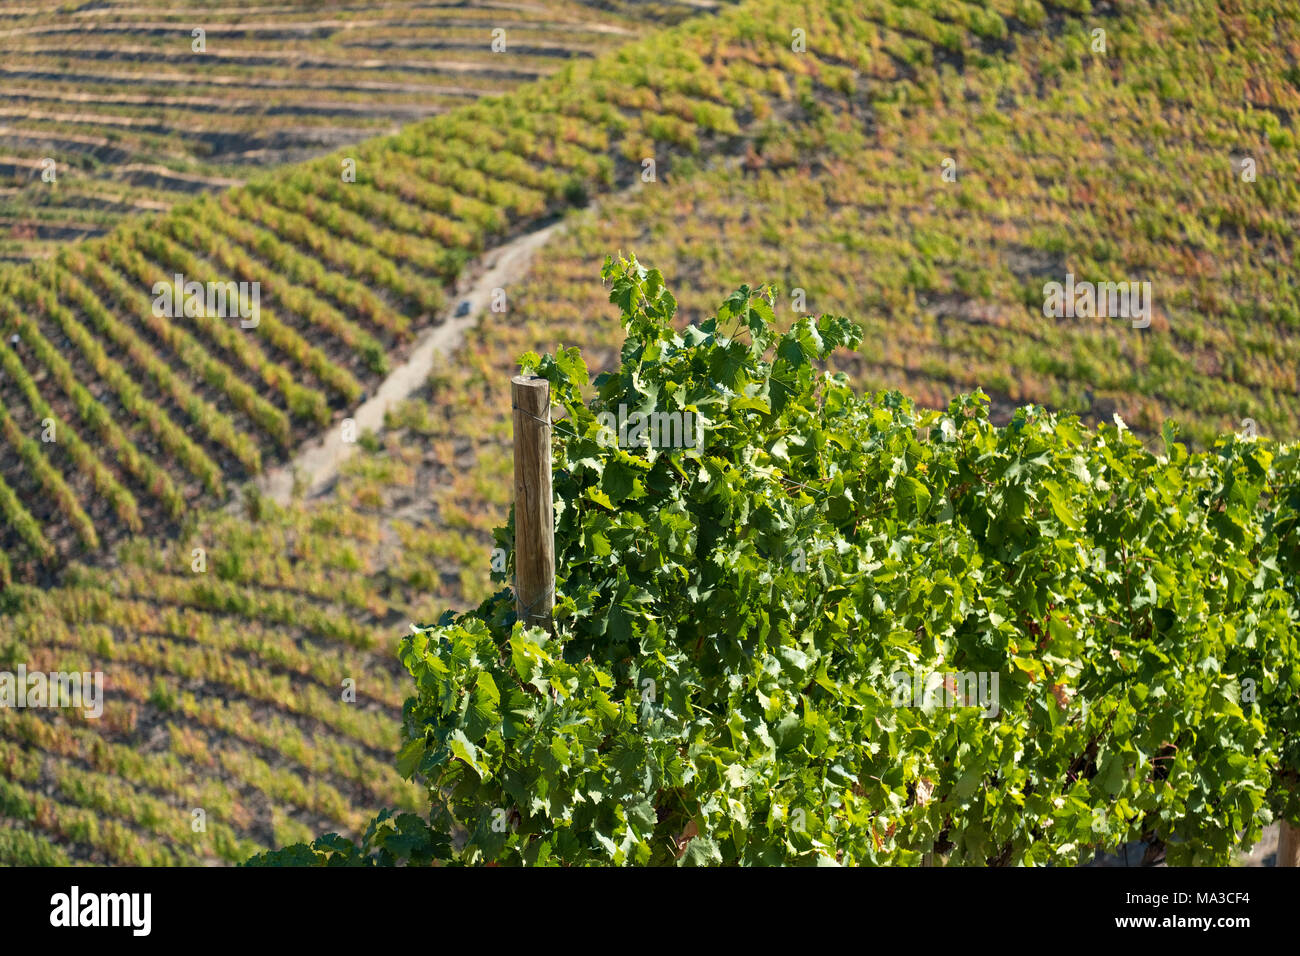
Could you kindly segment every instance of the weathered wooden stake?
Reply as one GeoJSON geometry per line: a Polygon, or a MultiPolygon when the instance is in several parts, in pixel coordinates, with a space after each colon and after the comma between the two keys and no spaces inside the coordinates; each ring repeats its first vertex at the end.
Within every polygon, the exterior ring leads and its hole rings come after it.
{"type": "Polygon", "coordinates": [[[511,382],[513,414],[515,495],[515,584],[517,616],[526,625],[551,629],[554,600],[555,565],[549,384],[543,377],[515,376],[511,382]]]}
{"type": "Polygon", "coordinates": [[[1279,837],[1275,865],[1281,867],[1300,867],[1300,829],[1282,820],[1279,829],[1279,837]]]}

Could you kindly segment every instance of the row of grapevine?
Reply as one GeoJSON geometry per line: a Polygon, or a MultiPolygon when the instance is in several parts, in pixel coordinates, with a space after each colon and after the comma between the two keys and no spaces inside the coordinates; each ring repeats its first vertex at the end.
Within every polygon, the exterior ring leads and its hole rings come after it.
{"type": "Polygon", "coordinates": [[[117,517],[131,532],[139,532],[143,528],[135,497],[119,481],[69,423],[60,418],[42,397],[37,386],[16,354],[7,343],[0,342],[0,367],[5,375],[21,392],[36,420],[53,422],[55,433],[82,473],[89,475],[94,492],[105,497],[111,504],[117,517]]]}
{"type": "MultiPolygon", "coordinates": [[[[918,865],[928,856],[947,865],[1080,865],[1099,851],[1137,839],[1158,839],[1174,864],[1224,865],[1272,821],[1300,822],[1295,746],[1300,656],[1293,629],[1300,600],[1300,444],[1223,435],[1208,452],[1189,452],[1170,423],[1155,454],[1119,422],[1094,427],[1030,404],[1002,428],[989,421],[986,394],[956,395],[944,410],[921,410],[900,392],[854,393],[846,377],[818,370],[834,349],[857,347],[862,332],[844,317],[801,318],[783,334],[774,327],[773,290],[743,285],[709,318],[683,331],[663,276],[633,260],[609,258],[602,273],[627,335],[614,370],[596,383],[577,348],[521,358],[522,371],[545,378],[564,422],[552,450],[556,500],[554,613],[541,628],[515,619],[515,594],[504,588],[471,612],[413,628],[399,652],[413,682],[397,769],[428,784],[429,820],[407,821],[400,848],[322,840],[258,858],[267,865],[428,862],[504,865],[918,865]],[[704,447],[625,448],[601,439],[603,413],[649,396],[705,418],[704,447]],[[936,703],[915,687],[921,675],[978,676],[981,682],[936,703]],[[488,825],[499,807],[512,814],[509,829],[488,825]],[[899,676],[912,679],[907,701],[899,699],[899,676]]],[[[518,511],[494,540],[521,540],[518,511]]]]}
{"type": "MultiPolygon", "coordinates": [[[[260,454],[250,438],[238,430],[230,418],[194,392],[176,376],[172,369],[147,342],[105,308],[93,291],[77,279],[77,275],[98,274],[82,257],[79,269],[69,263],[79,255],[72,252],[60,261],[69,264],[67,269],[51,273],[51,278],[58,283],[58,292],[86,317],[99,335],[111,340],[158,389],[186,413],[187,417],[214,443],[228,450],[251,472],[261,471],[260,454]]],[[[64,332],[76,342],[86,335],[85,330],[65,311],[54,316],[65,320],[64,332]]]]}
{"type": "MultiPolygon", "coordinates": [[[[352,402],[361,391],[361,385],[351,373],[332,362],[325,353],[278,319],[269,308],[262,308],[253,331],[257,338],[265,338],[268,347],[283,356],[345,401],[352,402]]],[[[170,274],[217,277],[221,274],[207,260],[195,255],[160,231],[150,231],[136,236],[137,247],[170,274]]],[[[239,328],[232,328],[227,318],[207,316],[206,330],[230,344],[247,338],[239,328]]],[[[324,424],[329,418],[323,393],[316,391],[321,398],[315,409],[317,424],[324,424]]],[[[257,347],[262,362],[270,361],[257,347]]]]}
{"type": "Polygon", "coordinates": [[[409,336],[409,318],[391,308],[372,290],[355,279],[329,270],[317,259],[308,256],[269,232],[244,219],[220,215],[219,207],[214,201],[196,204],[195,210],[202,222],[211,229],[220,228],[248,254],[255,255],[287,280],[286,289],[310,288],[316,292],[323,303],[331,303],[355,322],[372,326],[376,332],[371,333],[364,327],[345,326],[339,319],[339,336],[349,345],[349,336],[383,352],[383,345],[372,345],[375,333],[388,342],[409,336]]]}
{"type": "Polygon", "coordinates": [[[98,338],[88,331],[41,281],[44,277],[38,274],[36,280],[30,282],[20,275],[13,276],[9,291],[17,302],[26,306],[28,315],[38,314],[53,321],[69,341],[79,349],[81,357],[112,390],[123,408],[141,421],[166,452],[202,483],[211,494],[220,495],[223,491],[220,470],[207,454],[174,422],[158,404],[148,398],[136,379],[111,357],[98,338]]]}
{"type": "MultiPolygon", "coordinates": [[[[227,365],[216,358],[192,335],[180,326],[154,314],[149,296],[138,286],[130,282],[107,261],[71,251],[60,260],[73,272],[92,285],[128,314],[138,316],[146,331],[175,357],[175,361],[192,375],[194,380],[205,384],[243,413],[281,447],[289,442],[290,426],[285,413],[260,396],[252,386],[238,377],[227,365]]],[[[117,322],[100,330],[124,347],[135,345],[117,322]]],[[[254,474],[262,469],[259,457],[248,462],[254,474]]],[[[214,429],[224,432],[224,427],[214,425],[214,429]]]]}
{"type": "Polygon", "coordinates": [[[98,549],[99,543],[93,523],[82,507],[77,497],[69,487],[58,470],[50,464],[39,442],[29,436],[25,435],[5,409],[0,406],[0,435],[11,449],[15,450],[34,475],[39,485],[40,494],[53,500],[58,509],[74,530],[87,549],[98,549]]]}
{"type": "MultiPolygon", "coordinates": [[[[50,373],[50,380],[58,386],[86,427],[86,434],[94,436],[113,457],[115,464],[172,517],[178,517],[184,507],[184,500],[176,484],[166,470],[138,449],[134,442],[102,404],[92,395],[67,359],[42,336],[34,323],[24,316],[7,296],[0,294],[0,332],[17,338],[32,354],[36,362],[50,373]]],[[[30,517],[24,508],[15,518],[21,519],[21,535],[41,560],[47,561],[55,556],[42,536],[38,538],[31,533],[30,517]]],[[[138,408],[148,413],[152,405],[139,398],[138,408]]],[[[138,397],[138,390],[132,390],[123,383],[129,396],[138,397]]],[[[171,432],[178,444],[185,441],[184,436],[171,432]]],[[[152,420],[161,424],[162,418],[159,412],[152,420]]],[[[105,454],[100,452],[100,461],[106,461],[105,454]]]]}
{"type": "MultiPolygon", "coordinates": [[[[329,335],[342,347],[345,355],[356,353],[373,373],[382,375],[388,371],[387,355],[382,344],[330,305],[321,301],[310,292],[280,279],[274,273],[269,272],[244,249],[200,223],[165,220],[170,236],[190,251],[205,255],[231,273],[238,282],[259,283],[260,295],[269,294],[310,329],[329,335]]],[[[332,362],[322,366],[319,358],[311,368],[323,367],[320,377],[350,400],[357,396],[351,388],[360,384],[344,378],[332,362]]],[[[273,340],[277,331],[282,340],[288,341],[288,333],[277,328],[274,318],[263,307],[260,319],[264,322],[270,319],[269,331],[273,340]]]]}
{"type": "MultiPolygon", "coordinates": [[[[218,349],[279,396],[293,417],[317,423],[328,420],[328,402],[321,392],[298,384],[291,373],[279,363],[272,360],[254,340],[237,328],[231,328],[227,321],[207,315],[194,316],[194,325],[211,345],[218,349]]],[[[121,236],[121,242],[105,246],[111,263],[150,289],[158,282],[171,281],[173,273],[146,256],[165,247],[165,240],[155,235],[132,234],[121,236]]],[[[193,265],[192,260],[183,257],[183,261],[193,265]]]]}

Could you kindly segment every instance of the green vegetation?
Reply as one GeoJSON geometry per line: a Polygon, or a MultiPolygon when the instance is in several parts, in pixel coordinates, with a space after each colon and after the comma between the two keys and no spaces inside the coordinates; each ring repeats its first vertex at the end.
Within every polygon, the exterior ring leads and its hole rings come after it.
{"type": "MultiPolygon", "coordinates": [[[[637,247],[683,286],[684,315],[699,315],[714,280],[736,281],[739,262],[781,278],[783,317],[795,306],[860,315],[871,349],[843,362],[862,388],[903,387],[931,407],[978,384],[992,394],[996,421],[1027,400],[1106,421],[1117,411],[1144,436],[1175,416],[1198,445],[1250,418],[1267,434],[1291,434],[1300,418],[1295,290],[1288,277],[1300,167],[1273,112],[1295,102],[1282,44],[1260,43],[1261,55],[1238,65],[1223,9],[1135,6],[1105,18],[1106,52],[1091,51],[1093,22],[1055,8],[815,4],[801,11],[808,51],[791,51],[789,14],[768,0],[755,0],[563,68],[560,74],[349,148],[357,181],[342,180],[339,153],[179,206],[156,223],[124,225],[107,238],[62,252],[47,268],[0,273],[0,331],[21,336],[23,363],[45,401],[77,437],[112,442],[122,459],[52,454],[74,500],[32,518],[53,550],[36,548],[9,529],[1,540],[18,577],[34,581],[96,542],[116,541],[138,520],[156,527],[175,519],[181,501],[209,502],[348,413],[424,327],[443,316],[449,289],[472,256],[567,206],[640,180],[644,158],[656,160],[656,179],[583,223],[547,265],[571,284],[549,286],[540,312],[592,301],[575,279],[589,274],[592,248],[637,247]],[[179,272],[206,281],[260,282],[263,312],[256,330],[219,317],[158,318],[150,310],[151,287],[179,272]],[[1151,281],[1154,306],[1150,328],[1133,330],[1120,318],[1044,318],[1042,286],[1071,274],[1083,281],[1151,281]],[[89,487],[119,486],[115,510],[95,515],[89,487]],[[1148,42],[1163,33],[1204,35],[1212,45],[1148,42]],[[1235,172],[1233,156],[1251,156],[1258,175],[1249,183],[1235,172]],[[1202,80],[1170,91],[1158,81],[1174,73],[1202,80]],[[1170,153],[1168,130],[1186,126],[1183,149],[1170,153]]],[[[21,434],[32,438],[38,423],[17,381],[0,392],[21,434]]],[[[1238,26],[1251,36],[1295,30],[1294,18],[1260,12],[1238,26]]],[[[0,475],[13,488],[41,480],[15,458],[0,475]]]]}
{"type": "MultiPolygon", "coordinates": [[[[391,767],[407,688],[395,653],[407,625],[492,598],[489,561],[511,497],[507,378],[520,354],[578,344],[593,374],[620,368],[623,328],[592,277],[607,250],[632,250],[658,266],[680,299],[676,327],[714,315],[718,291],[760,277],[774,281],[773,328],[808,328],[807,313],[852,315],[863,344],[826,356],[856,396],[897,389],[916,401],[853,405],[880,434],[841,463],[861,477],[890,446],[930,495],[930,511],[885,514],[918,545],[900,579],[958,580],[950,560],[984,561],[964,600],[1021,611],[977,648],[949,605],[872,579],[890,614],[855,612],[891,667],[907,652],[921,668],[959,652],[1008,668],[1008,741],[981,738],[981,780],[1023,794],[1027,777],[994,777],[1015,742],[1045,741],[1015,772],[1072,772],[1047,805],[973,807],[954,768],[948,714],[906,714],[892,739],[927,755],[836,805],[813,790],[821,767],[792,743],[799,770],[744,839],[722,826],[710,792],[764,811],[729,781],[693,781],[692,807],[650,820],[591,804],[593,826],[629,859],[670,860],[690,821],[702,837],[688,859],[834,858],[909,861],[935,844],[954,861],[1063,861],[1148,827],[1193,861],[1217,860],[1284,804],[1279,774],[1296,765],[1287,707],[1293,579],[1286,554],[1238,593],[1222,588],[1282,546],[1265,522],[1289,471],[1300,410],[1293,247],[1298,223],[1296,12],[1274,4],[950,2],[746,1],[699,18],[688,5],[555,4],[539,9],[445,8],[398,4],[336,14],[370,23],[316,37],[297,30],[323,15],[304,11],[276,38],[211,29],[208,44],[238,44],[247,63],[216,57],[207,87],[182,93],[144,77],[189,30],[128,37],[137,54],[94,61],[69,52],[68,82],[89,95],[85,112],[119,117],[121,156],[104,152],[47,184],[0,185],[0,225],[36,218],[95,218],[96,240],[66,245],[22,237],[3,253],[49,260],[0,270],[0,660],[107,670],[110,715],[97,722],[34,712],[3,713],[0,862],[228,862],[332,830],[342,835],[320,851],[332,861],[450,858],[449,845],[421,846],[418,793],[391,767]],[[1083,527],[1066,534],[1052,494],[1026,506],[1039,533],[1088,547],[1107,516],[1072,467],[1115,468],[1138,505],[1199,516],[1198,535],[1167,520],[1116,560],[1164,562],[1177,586],[1158,578],[1152,607],[1099,587],[1090,554],[1043,562],[1048,599],[1031,598],[977,528],[978,501],[937,525],[955,471],[983,468],[932,437],[904,437],[947,416],[999,463],[1048,426],[1047,461],[1026,465],[1083,527]],[[489,314],[417,397],[393,411],[322,500],[283,507],[249,494],[236,512],[213,510],[350,412],[449,310],[472,259],[558,216],[568,217],[499,314],[489,314]],[[468,93],[321,92],[322,83],[441,84],[427,72],[268,66],[262,53],[355,58],[350,37],[379,50],[409,35],[411,61],[437,48],[430,28],[393,26],[416,18],[450,35],[468,93]],[[168,98],[180,123],[231,130],[230,145],[351,117],[347,129],[273,157],[311,160],[251,177],[228,157],[136,122],[168,98]],[[1156,310],[1147,330],[1118,319],[1044,318],[1043,286],[1070,273],[1080,280],[1151,280],[1156,310]],[[179,271],[192,280],[261,283],[262,321],[153,315],[151,287],[179,271]],[[525,71],[500,71],[479,34],[499,16],[541,38],[525,71]],[[189,197],[135,164],[248,181],[224,193],[189,197]],[[1241,536],[1220,556],[1185,565],[1220,540],[1214,496],[1240,512],[1241,536]],[[1254,673],[1263,697],[1236,710],[1219,700],[1235,679],[1254,673]],[[849,811],[878,824],[879,845],[844,843],[849,811]],[[817,806],[816,847],[777,820],[817,806]],[[922,642],[911,619],[926,609],[955,630],[922,642]],[[1160,434],[1169,416],[1184,428],[1185,459],[1160,434]],[[237,116],[217,101],[235,92],[264,110],[237,116]],[[159,199],[174,208],[150,219],[122,217],[159,199]],[[1175,634],[1156,612],[1172,602],[1187,626],[1175,634]],[[341,680],[356,672],[360,706],[340,700],[341,680]],[[437,115],[356,145],[342,145],[430,112],[437,115]],[[1255,420],[1265,441],[1220,438],[1255,420]],[[1112,648],[1131,656],[1132,671],[1093,657],[1112,648]],[[1199,719],[1222,738],[1218,749],[1188,730],[1199,719]],[[193,807],[208,807],[208,833],[190,830],[193,807]],[[1212,609],[1237,630],[1192,624],[1212,609]],[[110,90],[73,75],[118,72],[110,90]],[[192,571],[192,547],[207,549],[207,571],[192,571]],[[1202,761],[1189,771],[1164,740],[1202,761]],[[356,183],[340,177],[343,158],[356,158],[356,183]],[[893,645],[909,625],[919,649],[893,645]],[[375,806],[400,811],[364,827],[375,806]],[[575,17],[615,31],[574,31],[575,17]]],[[[615,859],[607,844],[576,841],[568,821],[529,810],[530,829],[488,830],[449,793],[446,808],[475,840],[462,860],[522,860],[548,840],[553,860],[615,859]]],[[[38,117],[36,84],[20,76],[1,151],[24,162],[83,133],[109,138],[100,120],[38,117]]],[[[16,70],[54,69],[55,46],[82,45],[36,3],[0,16],[0,33],[15,27],[16,70]]],[[[613,679],[608,730],[641,733],[625,661],[568,661],[541,641],[556,681],[613,679]]],[[[449,640],[483,652],[512,638],[495,617],[484,631],[426,631],[412,667],[432,667],[449,640]]],[[[850,530],[823,513],[821,530],[864,548],[824,566],[860,587],[881,516],[850,530]]],[[[850,726],[867,712],[826,711],[829,689],[782,686],[779,720],[812,711],[850,726]]],[[[420,771],[516,808],[457,760],[420,771]]],[[[475,753],[493,774],[526,766],[518,752],[480,736],[475,753]]],[[[674,706],[730,706],[729,692],[702,681],[674,706]]],[[[650,604],[591,611],[645,633],[650,604]]],[[[581,730],[569,769],[587,783],[608,766],[587,756],[581,730]]],[[[788,635],[775,626],[762,648],[780,661],[788,635]]],[[[505,697],[511,660],[485,667],[505,697]]],[[[682,668],[721,667],[727,662],[683,653],[682,668]]],[[[67,16],[106,27],[112,16],[90,8],[67,16]]],[[[764,476],[745,476],[736,493],[761,493],[764,476]]],[[[444,682],[479,680],[459,662],[444,682]]],[[[715,750],[707,714],[688,710],[715,750]]],[[[581,484],[573,500],[604,515],[581,484]]],[[[681,741],[683,708],[663,731],[681,741]]]]}
{"type": "Polygon", "coordinates": [[[1087,427],[1028,405],[1003,429],[989,423],[983,393],[955,398],[944,412],[919,410],[896,391],[859,398],[842,375],[816,371],[833,351],[858,344],[860,331],[843,318],[804,319],[778,337],[769,292],[742,287],[704,324],[673,330],[676,303],[659,274],[630,261],[604,268],[627,335],[618,368],[597,378],[588,404],[588,370],[576,348],[521,363],[549,380],[562,416],[556,426],[556,600],[554,634],[520,624],[510,590],[404,638],[399,653],[414,682],[397,769],[426,780],[432,805],[427,826],[408,813],[377,818],[359,848],[332,836],[256,859],[261,864],[460,861],[521,864],[917,864],[929,852],[951,864],[1079,864],[1100,849],[1154,833],[1175,863],[1225,864],[1242,834],[1248,846],[1276,813],[1300,821],[1296,792],[1300,605],[1300,447],[1228,437],[1206,453],[1189,453],[1168,426],[1159,456],[1119,426],[1087,427]],[[622,447],[599,415],[620,408],[700,416],[704,442],[692,448],[622,447]],[[929,675],[982,677],[976,686],[912,695],[929,675]]]}

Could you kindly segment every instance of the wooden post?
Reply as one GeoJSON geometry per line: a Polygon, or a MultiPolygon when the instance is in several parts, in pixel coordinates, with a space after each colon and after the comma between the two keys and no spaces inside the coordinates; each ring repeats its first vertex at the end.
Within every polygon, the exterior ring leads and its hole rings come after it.
{"type": "Polygon", "coordinates": [[[551,630],[554,601],[555,567],[549,384],[543,377],[515,376],[511,380],[514,444],[515,509],[515,584],[517,617],[527,626],[539,626],[551,630]]]}
{"type": "Polygon", "coordinates": [[[1295,827],[1283,820],[1279,826],[1279,837],[1275,861],[1275,865],[1279,867],[1300,867],[1300,827],[1295,827]]]}

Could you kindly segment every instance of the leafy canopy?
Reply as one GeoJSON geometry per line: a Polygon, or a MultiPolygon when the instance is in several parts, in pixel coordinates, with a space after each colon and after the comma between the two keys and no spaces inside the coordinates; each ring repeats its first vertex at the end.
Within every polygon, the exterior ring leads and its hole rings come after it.
{"type": "MultiPolygon", "coordinates": [[[[1167,426],[1163,454],[1153,454],[1119,422],[1093,429],[1030,405],[996,428],[982,391],[955,399],[945,411],[921,410],[895,391],[862,398],[822,366],[833,350],[858,346],[859,331],[842,317],[801,318],[778,334],[770,290],[741,287],[702,325],[674,329],[675,302],[659,275],[632,260],[607,260],[603,273],[627,331],[619,366],[593,383],[577,348],[522,359],[524,368],[549,380],[554,404],[557,584],[554,634],[520,626],[507,588],[470,613],[414,629],[399,651],[416,687],[406,706],[399,771],[429,782],[430,820],[381,814],[359,848],[335,836],[259,858],[260,863],[725,864],[917,864],[928,851],[956,864],[1074,864],[1097,849],[1152,833],[1167,843],[1171,863],[1223,863],[1280,811],[1300,820],[1292,788],[1297,760],[1297,450],[1229,435],[1205,453],[1190,454],[1167,426]],[[693,447],[620,447],[604,417],[624,410],[698,415],[702,442],[693,447]],[[955,706],[898,693],[916,674],[996,674],[996,707],[955,706]]],[[[510,524],[496,538],[511,550],[510,524]]]]}

